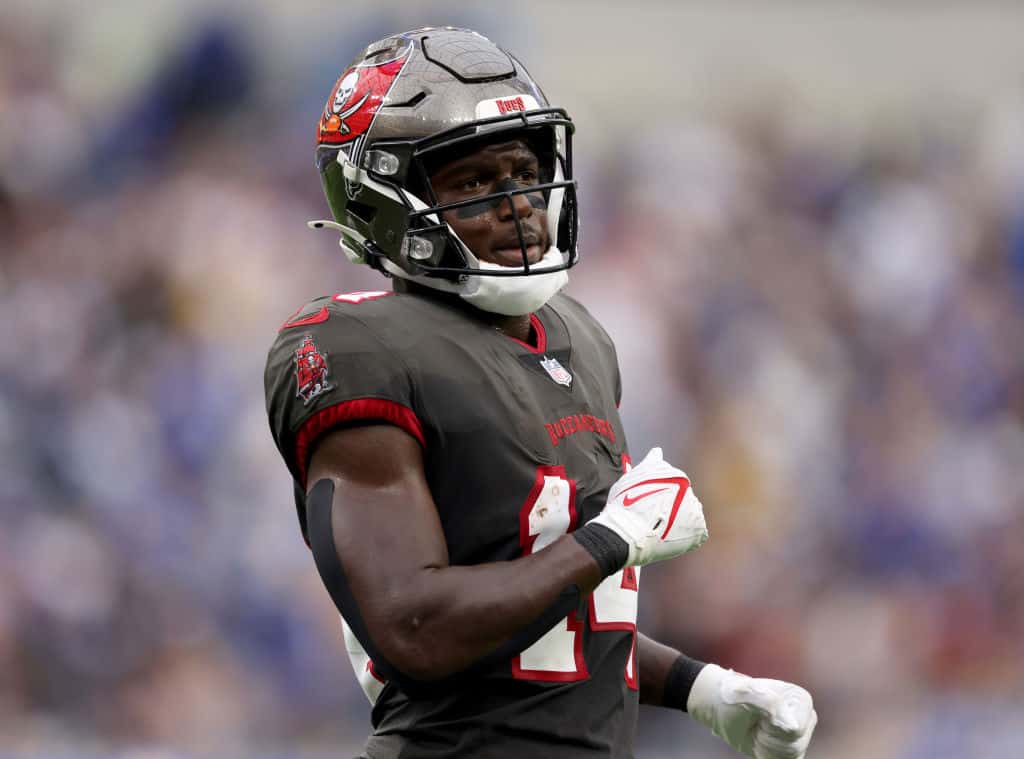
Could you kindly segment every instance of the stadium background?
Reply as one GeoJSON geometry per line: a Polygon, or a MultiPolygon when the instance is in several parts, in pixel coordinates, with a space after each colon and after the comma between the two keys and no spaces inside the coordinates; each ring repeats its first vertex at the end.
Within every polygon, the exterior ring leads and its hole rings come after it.
{"type": "MultiPolygon", "coordinates": [[[[303,222],[326,213],[312,162],[313,126],[334,79],[367,40],[428,23],[473,26],[514,51],[577,122],[584,253],[569,290],[590,305],[619,343],[625,387],[622,409],[634,453],[659,443],[694,476],[707,508],[712,540],[694,556],[645,571],[640,627],[698,657],[807,685],[822,719],[810,755],[832,759],[984,759],[1019,755],[1024,744],[1024,184],[1024,5],[1008,2],[656,2],[376,3],[14,0],[0,8],[0,713],[0,756],[56,757],[319,757],[352,755],[366,733],[368,710],[344,655],[334,614],[298,535],[288,480],[266,429],[261,381],[265,352],[279,323],[311,295],[381,287],[383,281],[342,261],[332,235],[307,232],[303,222]]],[[[683,716],[644,710],[637,758],[711,759],[732,754],[683,716]]]]}

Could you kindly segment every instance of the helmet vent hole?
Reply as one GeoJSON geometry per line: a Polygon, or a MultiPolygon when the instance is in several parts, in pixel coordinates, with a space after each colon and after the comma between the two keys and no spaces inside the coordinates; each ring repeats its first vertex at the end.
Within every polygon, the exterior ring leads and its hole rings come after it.
{"type": "Polygon", "coordinates": [[[425,91],[421,91],[404,102],[396,103],[389,103],[384,105],[385,108],[410,108],[414,107],[427,98],[427,94],[425,91]]]}

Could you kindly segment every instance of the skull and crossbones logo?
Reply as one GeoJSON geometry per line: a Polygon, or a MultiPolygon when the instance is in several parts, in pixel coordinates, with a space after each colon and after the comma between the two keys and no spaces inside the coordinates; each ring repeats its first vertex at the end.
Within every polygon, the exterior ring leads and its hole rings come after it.
{"type": "Polygon", "coordinates": [[[359,72],[354,70],[345,76],[340,82],[332,104],[332,111],[337,120],[337,129],[342,134],[348,134],[350,130],[345,120],[360,109],[370,95],[369,90],[355,103],[347,107],[345,106],[355,93],[359,79],[359,72]]]}

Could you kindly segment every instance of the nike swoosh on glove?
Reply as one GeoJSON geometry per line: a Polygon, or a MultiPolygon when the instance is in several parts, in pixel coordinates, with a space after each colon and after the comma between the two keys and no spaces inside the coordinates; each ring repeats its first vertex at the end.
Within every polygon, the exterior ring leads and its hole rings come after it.
{"type": "Polygon", "coordinates": [[[709,663],[700,672],[694,682],[687,703],[688,713],[739,752],[754,759],[804,759],[817,719],[811,696],[804,688],[787,682],[772,679],[754,678],[709,663]]]}
{"type": "Polygon", "coordinates": [[[707,540],[708,535],[701,503],[694,493],[686,474],[663,460],[661,447],[652,449],[640,463],[634,466],[611,487],[605,509],[589,523],[603,525],[619,535],[629,546],[628,566],[641,566],[681,555],[702,545],[707,540]]]}

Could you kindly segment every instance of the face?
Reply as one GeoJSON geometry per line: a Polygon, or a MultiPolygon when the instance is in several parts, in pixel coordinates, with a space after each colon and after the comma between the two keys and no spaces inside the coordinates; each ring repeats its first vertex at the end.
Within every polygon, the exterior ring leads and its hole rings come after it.
{"type": "MultiPolygon", "coordinates": [[[[505,266],[522,266],[522,255],[513,212],[518,215],[531,264],[540,260],[549,247],[545,200],[541,192],[503,198],[487,200],[444,212],[444,219],[467,246],[481,260],[505,266]]],[[[515,140],[487,145],[443,165],[431,174],[431,183],[439,204],[463,201],[496,193],[519,189],[541,183],[538,157],[524,141],[515,140]]]]}

